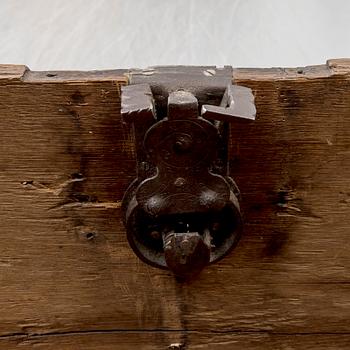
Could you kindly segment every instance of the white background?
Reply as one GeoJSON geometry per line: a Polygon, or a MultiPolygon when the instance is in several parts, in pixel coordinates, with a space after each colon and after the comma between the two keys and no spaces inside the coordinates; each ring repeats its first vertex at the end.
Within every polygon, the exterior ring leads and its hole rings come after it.
{"type": "Polygon", "coordinates": [[[61,69],[97,69],[143,67],[154,65],[182,64],[197,65],[203,64],[222,65],[226,64],[243,67],[300,66],[323,63],[329,58],[350,57],[350,0],[344,0],[0,0],[0,63],[27,64],[32,70],[61,69]]]}

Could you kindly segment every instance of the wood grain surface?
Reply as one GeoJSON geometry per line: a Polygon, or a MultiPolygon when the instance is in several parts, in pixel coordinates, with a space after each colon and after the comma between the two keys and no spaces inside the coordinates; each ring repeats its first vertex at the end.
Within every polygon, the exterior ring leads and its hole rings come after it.
{"type": "Polygon", "coordinates": [[[252,88],[256,98],[257,120],[250,125],[232,125],[230,146],[231,172],[242,192],[246,232],[234,252],[220,262],[205,269],[197,279],[187,284],[177,283],[170,273],[150,267],[139,261],[128,246],[122,222],[120,206],[123,193],[135,175],[134,149],[129,127],[122,124],[120,116],[120,86],[128,82],[123,70],[96,72],[33,72],[22,66],[0,65],[0,349],[223,349],[350,349],[350,60],[329,60],[327,65],[292,69],[235,69],[233,78],[238,83],[252,88]]]}

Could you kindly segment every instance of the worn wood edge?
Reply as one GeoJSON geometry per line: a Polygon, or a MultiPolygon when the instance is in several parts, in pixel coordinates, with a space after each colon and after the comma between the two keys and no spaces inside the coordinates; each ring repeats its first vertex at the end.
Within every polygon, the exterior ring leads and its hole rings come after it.
{"type": "MultiPolygon", "coordinates": [[[[31,71],[26,65],[20,65],[2,64],[0,67],[0,81],[20,80],[27,83],[48,83],[75,82],[112,81],[117,80],[127,83],[129,79],[129,74],[130,70],[123,69],[84,71],[31,71]]],[[[233,68],[233,78],[239,80],[271,80],[275,81],[282,80],[292,80],[325,78],[333,76],[346,75],[350,75],[350,58],[341,58],[337,59],[330,59],[323,65],[319,65],[291,68],[233,68]]]]}
{"type": "Polygon", "coordinates": [[[126,75],[127,71],[122,69],[94,71],[31,71],[26,65],[16,65],[0,64],[0,83],[12,82],[16,82],[20,81],[26,83],[41,83],[84,82],[90,82],[119,81],[123,83],[127,83],[128,79],[126,75]]]}
{"type": "Polygon", "coordinates": [[[27,71],[29,70],[27,66],[23,65],[2,64],[0,66],[0,80],[7,80],[11,81],[12,80],[21,80],[27,71]]]}
{"type": "Polygon", "coordinates": [[[27,70],[21,80],[26,83],[44,83],[85,82],[100,82],[113,81],[117,80],[121,82],[127,83],[128,79],[126,75],[127,70],[119,69],[114,70],[78,71],[33,71],[27,70]]]}
{"type": "Polygon", "coordinates": [[[337,59],[331,59],[327,60],[327,65],[332,72],[333,72],[337,75],[348,75],[350,70],[350,58],[341,58],[337,59]]]}
{"type": "Polygon", "coordinates": [[[328,59],[326,63],[327,64],[292,68],[235,68],[233,72],[233,78],[237,80],[253,80],[257,81],[268,80],[274,81],[287,80],[298,80],[319,79],[328,78],[334,76],[346,76],[350,74],[350,59],[346,58],[342,58],[338,59],[328,59]]]}
{"type": "Polygon", "coordinates": [[[298,80],[319,79],[328,78],[334,76],[346,76],[350,74],[350,58],[340,58],[338,59],[330,59],[323,65],[318,65],[301,67],[291,68],[235,68],[233,71],[233,78],[236,80],[247,80],[264,81],[269,80],[273,81],[288,80],[298,80]]]}

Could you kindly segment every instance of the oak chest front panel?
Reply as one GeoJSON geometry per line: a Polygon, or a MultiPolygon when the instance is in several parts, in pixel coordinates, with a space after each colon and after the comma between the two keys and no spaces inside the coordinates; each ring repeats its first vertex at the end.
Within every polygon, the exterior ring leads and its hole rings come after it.
{"type": "Polygon", "coordinates": [[[350,342],[350,60],[330,60],[327,65],[294,69],[235,69],[233,77],[237,83],[251,88],[255,95],[257,118],[252,125],[232,129],[230,148],[231,172],[242,192],[245,232],[236,249],[220,262],[205,269],[197,279],[187,283],[178,283],[169,272],[150,267],[139,261],[127,244],[120,206],[124,191],[135,175],[135,156],[131,134],[120,118],[120,87],[128,82],[122,70],[98,72],[32,72],[21,66],[0,66],[0,306],[0,349],[7,349],[156,349],[349,349],[350,342]]]}

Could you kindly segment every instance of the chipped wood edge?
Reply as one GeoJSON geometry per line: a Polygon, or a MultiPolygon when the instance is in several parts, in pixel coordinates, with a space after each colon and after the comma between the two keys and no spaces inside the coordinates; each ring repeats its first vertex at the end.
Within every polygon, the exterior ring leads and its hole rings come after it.
{"type": "Polygon", "coordinates": [[[33,83],[63,83],[61,82],[70,83],[93,82],[117,81],[123,84],[128,84],[128,79],[126,75],[127,70],[118,69],[116,70],[88,71],[31,71],[26,65],[14,65],[0,64],[0,83],[16,82],[33,83]]]}
{"type": "MultiPolygon", "coordinates": [[[[73,82],[116,81],[127,84],[129,80],[128,73],[130,71],[124,69],[93,71],[31,71],[26,65],[18,65],[4,64],[0,66],[0,81],[22,81],[26,83],[50,83],[73,82]]],[[[350,76],[350,58],[341,58],[337,59],[328,59],[325,65],[320,65],[292,68],[233,68],[233,78],[236,80],[270,80],[274,81],[281,80],[287,80],[327,78],[333,76],[350,76]]]]}
{"type": "Polygon", "coordinates": [[[326,64],[322,65],[309,66],[292,68],[238,68],[234,69],[233,78],[236,80],[253,80],[257,81],[268,80],[274,81],[287,80],[300,80],[319,79],[328,78],[334,76],[350,76],[350,59],[344,58],[340,59],[331,59],[327,60],[326,64]]]}

